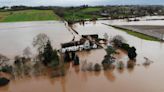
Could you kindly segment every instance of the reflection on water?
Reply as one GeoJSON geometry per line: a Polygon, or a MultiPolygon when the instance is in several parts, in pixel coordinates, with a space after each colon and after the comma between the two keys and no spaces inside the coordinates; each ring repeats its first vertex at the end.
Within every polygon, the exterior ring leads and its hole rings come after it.
{"type": "MultiPolygon", "coordinates": [[[[127,69],[126,67],[120,68],[112,68],[107,70],[97,71],[85,71],[85,72],[81,70],[82,66],[83,65],[78,66],[74,66],[71,62],[65,64],[66,76],[61,77],[57,77],[53,78],[49,76],[46,75],[34,77],[35,76],[30,77],[16,78],[16,79],[11,81],[10,85],[7,86],[2,89],[2,90],[0,89],[3,92],[11,92],[9,91],[16,92],[38,92],[46,92],[44,91],[53,92],[74,92],[78,91],[83,92],[90,92],[90,90],[92,91],[99,92],[98,88],[105,91],[106,90],[113,90],[113,88],[108,89],[110,88],[107,85],[112,85],[112,83],[116,82],[117,80],[118,74],[122,74],[121,75],[128,70],[129,73],[133,71],[129,71],[130,69],[134,69],[135,65],[134,61],[130,61],[126,63],[130,65],[129,66],[127,69]],[[106,84],[106,86],[103,85],[104,82],[106,84]],[[104,86],[102,89],[101,86],[104,86]]],[[[90,52],[86,51],[80,52],[77,54],[82,55],[81,61],[83,59],[89,62],[94,61],[92,60],[99,59],[97,61],[101,62],[103,58],[104,57],[100,58],[90,57],[87,56],[92,56],[92,54],[99,56],[99,52],[104,51],[100,49],[99,50],[89,51],[90,52]]],[[[98,62],[94,62],[92,63],[96,63],[98,62]]],[[[105,51],[104,54],[105,56],[105,51]]]]}
{"type": "Polygon", "coordinates": [[[109,70],[104,71],[104,75],[109,81],[114,82],[116,79],[116,77],[113,72],[115,70],[113,69],[109,70]]]}
{"type": "Polygon", "coordinates": [[[128,72],[133,72],[134,68],[135,68],[136,62],[135,60],[129,60],[127,63],[128,72]]]}
{"type": "MultiPolygon", "coordinates": [[[[117,61],[121,61],[125,64],[123,68],[117,68],[117,67],[110,69],[106,70],[102,70],[98,72],[90,71],[82,71],[82,63],[84,62],[96,64],[97,63],[101,64],[102,60],[103,60],[106,53],[103,49],[94,50],[90,51],[85,51],[77,53],[79,55],[80,59],[80,66],[73,66],[72,63],[67,63],[65,66],[66,70],[66,76],[61,77],[51,78],[50,76],[26,77],[25,78],[12,80],[10,84],[9,85],[2,88],[0,88],[0,92],[105,92],[107,91],[118,92],[163,92],[164,90],[163,84],[164,78],[164,74],[160,72],[164,69],[163,64],[164,56],[163,58],[164,52],[164,43],[143,40],[133,36],[129,35],[126,33],[104,25],[100,23],[104,22],[109,23],[109,21],[99,21],[95,23],[97,24],[93,24],[89,22],[83,26],[77,24],[75,28],[79,33],[80,34],[91,34],[95,33],[99,34],[100,37],[103,37],[104,33],[108,33],[109,36],[121,35],[127,40],[130,45],[135,46],[137,49],[138,56],[136,60],[137,61],[131,61],[127,60],[125,63],[126,58],[117,61]],[[155,62],[150,65],[151,66],[145,66],[150,68],[146,68],[142,65],[145,61],[144,57],[146,57],[155,62]]],[[[124,57],[124,53],[119,51],[120,55],[115,57],[119,58],[124,57]]],[[[51,36],[58,34],[58,33],[54,32],[56,33],[51,33],[51,36]]],[[[2,38],[5,39],[4,35],[2,38]]],[[[53,39],[52,40],[56,39],[56,37],[53,39]]]]}

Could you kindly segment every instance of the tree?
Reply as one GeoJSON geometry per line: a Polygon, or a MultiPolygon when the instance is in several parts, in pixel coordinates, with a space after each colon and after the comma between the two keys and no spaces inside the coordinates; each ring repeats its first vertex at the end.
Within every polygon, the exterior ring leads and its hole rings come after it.
{"type": "Polygon", "coordinates": [[[96,71],[100,71],[101,69],[101,67],[97,62],[94,66],[94,70],[96,71]]]}
{"type": "Polygon", "coordinates": [[[79,65],[79,56],[77,55],[75,55],[74,60],[74,65],[79,65]]]}
{"type": "Polygon", "coordinates": [[[39,53],[42,53],[46,45],[49,40],[49,38],[46,34],[42,33],[40,34],[38,34],[33,40],[33,46],[36,47],[37,47],[39,53]]]}
{"type": "Polygon", "coordinates": [[[10,59],[5,56],[1,54],[0,55],[0,66],[7,63],[5,62],[8,61],[10,61],[8,60],[10,59]]]}
{"type": "Polygon", "coordinates": [[[128,55],[129,59],[134,60],[136,57],[137,56],[136,49],[135,47],[131,47],[128,51],[128,55]]]}
{"type": "Polygon", "coordinates": [[[32,53],[31,52],[31,48],[30,47],[26,47],[23,51],[23,55],[27,58],[29,58],[32,53]]]}
{"type": "Polygon", "coordinates": [[[102,62],[103,66],[105,66],[108,65],[106,66],[113,64],[111,63],[115,62],[115,60],[111,55],[115,53],[116,53],[116,48],[115,50],[112,46],[108,46],[106,50],[107,55],[105,56],[102,62]]]}
{"type": "Polygon", "coordinates": [[[108,40],[109,38],[108,34],[106,33],[102,36],[104,36],[104,39],[108,40]]]}
{"type": "Polygon", "coordinates": [[[110,41],[113,42],[116,47],[121,47],[122,43],[126,43],[126,41],[122,36],[118,35],[114,36],[116,37],[112,37],[114,38],[110,41]]]}
{"type": "Polygon", "coordinates": [[[59,58],[57,50],[53,50],[53,52],[51,64],[52,67],[59,65],[59,58]]]}
{"type": "Polygon", "coordinates": [[[116,52],[116,48],[115,50],[112,46],[109,46],[105,49],[108,56],[110,56],[110,55],[115,53],[116,52]]]}
{"type": "Polygon", "coordinates": [[[121,48],[127,51],[131,48],[130,47],[129,44],[126,43],[122,43],[122,44],[121,48]]]}
{"type": "Polygon", "coordinates": [[[55,49],[53,52],[53,49],[51,45],[51,41],[50,43],[49,39],[44,49],[43,56],[44,59],[43,60],[44,65],[48,66],[46,65],[51,64],[52,64],[56,66],[57,64],[58,66],[59,60],[59,56],[58,58],[57,52],[55,49]]]}
{"type": "Polygon", "coordinates": [[[71,61],[71,58],[68,51],[66,51],[64,55],[64,62],[66,62],[66,63],[71,61]]]}

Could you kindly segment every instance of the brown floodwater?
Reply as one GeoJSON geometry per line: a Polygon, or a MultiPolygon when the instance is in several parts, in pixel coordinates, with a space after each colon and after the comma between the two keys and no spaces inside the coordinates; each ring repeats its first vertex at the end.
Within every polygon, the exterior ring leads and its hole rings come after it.
{"type": "MultiPolygon", "coordinates": [[[[0,88],[0,92],[110,92],[108,91],[115,92],[163,92],[164,90],[164,73],[162,72],[164,69],[164,56],[164,44],[160,42],[149,41],[138,38],[130,35],[124,32],[102,24],[100,23],[111,23],[108,21],[99,21],[95,24],[89,22],[84,26],[82,26],[78,24],[75,25],[75,29],[80,33],[78,34],[93,34],[97,33],[101,37],[103,37],[104,33],[106,33],[111,37],[115,36],[116,35],[120,35],[124,37],[129,44],[136,47],[138,55],[136,61],[137,65],[133,68],[127,69],[129,68],[117,69],[117,68],[109,70],[97,72],[89,71],[82,71],[81,66],[82,68],[82,65],[78,66],[74,66],[70,63],[71,64],[67,64],[67,67],[66,76],[62,77],[52,78],[48,76],[31,77],[27,77],[20,79],[11,80],[11,81],[8,86],[2,87],[0,88]],[[144,57],[146,57],[150,59],[153,63],[149,65],[145,66],[144,67],[143,62],[145,62],[144,57]]],[[[101,63],[106,53],[103,49],[97,49],[99,50],[85,51],[78,53],[80,57],[80,64],[82,64],[86,61],[88,63],[101,63]]],[[[5,50],[2,51],[6,52],[6,55],[11,51],[6,48],[10,45],[9,42],[5,49],[5,50]],[[7,50],[9,51],[4,51],[7,50]]],[[[58,34],[54,30],[50,30],[54,32],[50,34],[55,36],[53,37],[58,37],[58,34]]],[[[63,37],[68,40],[71,39],[72,35],[68,36],[68,37],[64,35],[63,37]]],[[[6,32],[6,36],[0,37],[4,39],[9,39],[11,35],[7,37],[6,38],[7,34],[6,32]]],[[[66,34],[64,30],[63,31],[61,27],[61,34],[66,34]]],[[[53,29],[61,24],[57,25],[53,24],[54,25],[53,29]]],[[[29,31],[33,34],[32,30],[33,30],[31,27],[29,31]]],[[[64,39],[61,39],[58,41],[63,42],[64,39]]],[[[17,46],[13,45],[15,49],[19,49],[21,48],[17,48],[15,47],[17,46]]],[[[15,33],[10,30],[8,33],[15,33]]],[[[24,35],[19,37],[23,39],[24,35]]],[[[35,31],[37,34],[39,30],[35,31]]],[[[13,42],[14,43],[15,42],[16,38],[13,42]]],[[[27,33],[27,30],[24,31],[27,33]]],[[[48,29],[48,25],[47,23],[47,27],[48,29]]],[[[55,40],[55,38],[53,39],[51,40],[55,40]]],[[[128,62],[124,62],[125,64],[128,62]]],[[[40,28],[43,29],[44,27],[40,28]]],[[[4,42],[3,39],[2,42],[4,42]]],[[[38,28],[33,28],[36,29],[38,28]]]]}
{"type": "Polygon", "coordinates": [[[63,22],[57,21],[37,21],[33,22],[23,22],[5,23],[0,23],[0,53],[1,53],[11,58],[16,55],[22,55],[23,50],[27,47],[30,47],[32,51],[35,55],[35,51],[36,52],[33,46],[32,45],[33,38],[37,36],[39,33],[43,33],[47,34],[47,35],[50,39],[54,48],[59,49],[60,47],[61,42],[67,42],[72,40],[73,39],[73,35],[68,31],[63,22]]]}

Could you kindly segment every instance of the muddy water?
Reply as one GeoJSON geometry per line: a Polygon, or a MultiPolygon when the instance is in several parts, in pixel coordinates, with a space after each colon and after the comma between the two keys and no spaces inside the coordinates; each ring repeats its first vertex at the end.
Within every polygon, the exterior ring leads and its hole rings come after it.
{"type": "MultiPolygon", "coordinates": [[[[64,24],[64,23],[57,21],[47,21],[39,22],[35,21],[37,22],[24,22],[6,23],[0,23],[0,53],[1,53],[11,58],[16,55],[21,55],[23,51],[27,46],[31,48],[33,48],[32,43],[34,37],[40,33],[44,33],[48,35],[49,36],[51,41],[54,48],[60,48],[60,43],[63,42],[67,42],[71,40],[72,40],[73,36],[72,35],[67,29],[64,24]],[[63,38],[64,37],[66,38],[63,38]]],[[[32,49],[33,51],[31,52],[36,52],[32,49]]]]}
{"type": "MultiPolygon", "coordinates": [[[[102,38],[104,33],[108,33],[109,36],[112,37],[116,35],[122,35],[127,41],[131,45],[136,47],[138,55],[137,59],[137,63],[138,65],[131,69],[127,69],[127,68],[121,70],[117,69],[105,71],[97,72],[81,71],[81,66],[77,67],[71,65],[73,64],[68,64],[67,67],[67,72],[66,76],[57,78],[51,78],[47,76],[42,76],[35,78],[27,78],[12,80],[10,84],[8,86],[0,88],[0,92],[110,92],[108,91],[115,92],[163,92],[164,90],[164,75],[162,71],[164,70],[164,66],[163,68],[164,62],[163,63],[164,57],[163,58],[164,53],[164,44],[162,43],[151,41],[142,40],[142,39],[129,35],[126,33],[108,26],[101,24],[102,22],[109,23],[111,22],[107,21],[100,21],[95,24],[91,23],[89,23],[84,26],[76,25],[75,28],[79,33],[80,34],[91,34],[95,33],[99,34],[100,38],[101,36],[102,38]],[[143,66],[142,64],[144,61],[144,57],[148,58],[154,62],[149,66],[143,66]]],[[[105,54],[105,51],[101,49],[97,50],[78,53],[80,56],[80,63],[84,62],[84,61],[96,63],[101,63],[105,54]]],[[[54,35],[56,36],[55,32],[54,35]]]]}

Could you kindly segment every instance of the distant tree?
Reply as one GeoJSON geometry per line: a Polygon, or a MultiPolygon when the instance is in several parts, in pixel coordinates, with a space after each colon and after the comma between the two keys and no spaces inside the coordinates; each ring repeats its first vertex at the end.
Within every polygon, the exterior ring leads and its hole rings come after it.
{"type": "Polygon", "coordinates": [[[24,6],[20,5],[21,6],[11,6],[11,9],[14,10],[22,10],[29,9],[29,7],[28,6],[24,6]]]}
{"type": "Polygon", "coordinates": [[[5,10],[7,7],[8,9],[8,6],[4,6],[0,8],[0,9],[5,10]]]}
{"type": "Polygon", "coordinates": [[[61,8],[57,8],[59,9],[55,9],[54,12],[56,14],[62,18],[64,17],[64,14],[65,10],[61,8]]]}

